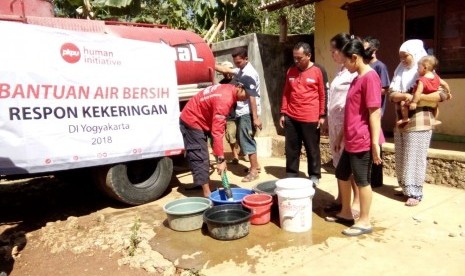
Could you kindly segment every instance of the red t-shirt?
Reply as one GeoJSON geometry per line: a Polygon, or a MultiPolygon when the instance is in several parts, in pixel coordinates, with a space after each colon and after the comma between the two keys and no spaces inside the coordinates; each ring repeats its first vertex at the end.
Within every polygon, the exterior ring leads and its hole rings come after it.
{"type": "Polygon", "coordinates": [[[224,156],[223,139],[225,131],[226,119],[237,99],[236,87],[231,84],[218,84],[206,88],[198,93],[192,98],[188,102],[183,109],[180,116],[181,120],[191,128],[211,132],[213,140],[213,151],[216,156],[224,156]]]}
{"type": "Polygon", "coordinates": [[[439,76],[435,73],[432,74],[434,74],[434,78],[428,78],[424,76],[419,77],[415,86],[413,90],[415,92],[417,88],[419,82],[422,82],[423,84],[423,89],[422,93],[425,94],[429,94],[438,91],[438,90],[440,86],[440,80],[439,76]]]}
{"type": "MultiPolygon", "coordinates": [[[[379,92],[381,88],[381,82],[379,76],[374,70],[372,70],[361,76],[357,76],[352,82],[348,91],[346,100],[344,124],[344,133],[345,151],[353,153],[368,151],[371,149],[371,137],[369,119],[369,108],[381,108],[381,95],[379,92]]],[[[384,143],[384,136],[382,130],[380,129],[379,145],[380,144],[384,143]]]]}
{"type": "Polygon", "coordinates": [[[293,66],[288,70],[282,98],[281,113],[284,114],[297,121],[304,122],[318,122],[320,116],[325,115],[325,85],[321,70],[314,65],[304,71],[300,71],[296,66],[293,66]]]}

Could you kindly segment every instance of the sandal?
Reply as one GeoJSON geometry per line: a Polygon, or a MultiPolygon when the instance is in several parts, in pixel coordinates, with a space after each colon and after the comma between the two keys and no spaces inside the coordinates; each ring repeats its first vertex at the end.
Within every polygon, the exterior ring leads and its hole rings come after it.
{"type": "Polygon", "coordinates": [[[359,236],[364,234],[368,234],[372,233],[373,229],[372,227],[365,227],[354,225],[342,231],[342,235],[343,234],[347,236],[354,236],[352,237],[359,236]]]}
{"type": "Polygon", "coordinates": [[[337,212],[341,210],[342,208],[342,204],[336,203],[332,203],[332,204],[325,207],[324,206],[324,211],[327,212],[337,212]]]}
{"type": "Polygon", "coordinates": [[[418,205],[420,202],[420,200],[413,198],[408,198],[408,199],[405,203],[406,206],[412,207],[418,205]]]}
{"type": "MultiPolygon", "coordinates": [[[[246,168],[245,170],[244,168],[244,172],[250,173],[250,168],[246,168]]],[[[257,172],[260,173],[261,173],[261,167],[259,167],[258,169],[257,167],[257,172]]]]}
{"type": "Polygon", "coordinates": [[[236,158],[231,159],[233,160],[229,160],[228,159],[227,164],[235,165],[239,164],[239,160],[236,158]]]}
{"type": "Polygon", "coordinates": [[[259,178],[259,177],[258,173],[248,173],[242,180],[242,182],[250,182],[255,180],[259,178]]]}
{"type": "Polygon", "coordinates": [[[349,226],[349,225],[353,225],[355,222],[355,220],[354,219],[350,219],[344,218],[336,215],[334,216],[327,216],[323,219],[328,222],[332,222],[341,224],[349,226]]]}

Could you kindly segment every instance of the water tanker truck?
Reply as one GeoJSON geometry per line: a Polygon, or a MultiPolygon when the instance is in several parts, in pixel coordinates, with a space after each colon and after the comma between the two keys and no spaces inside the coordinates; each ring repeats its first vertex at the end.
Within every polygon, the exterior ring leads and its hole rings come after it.
{"type": "Polygon", "coordinates": [[[211,49],[201,37],[189,31],[172,29],[165,26],[54,17],[52,1],[36,0],[1,0],[0,5],[0,139],[0,174],[3,179],[21,178],[40,175],[74,175],[88,172],[95,181],[108,195],[126,204],[137,205],[155,200],[163,194],[169,184],[173,171],[172,156],[179,156],[183,151],[182,137],[179,130],[179,114],[182,104],[202,88],[211,84],[214,78],[214,58],[211,49]]]}

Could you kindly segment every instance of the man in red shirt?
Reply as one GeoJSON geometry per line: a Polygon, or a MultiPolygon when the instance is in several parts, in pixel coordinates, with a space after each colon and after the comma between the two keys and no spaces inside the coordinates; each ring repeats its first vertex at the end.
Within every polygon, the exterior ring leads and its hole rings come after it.
{"type": "Polygon", "coordinates": [[[295,65],[289,68],[287,74],[283,93],[281,109],[280,126],[285,129],[286,173],[287,177],[298,177],[299,173],[299,166],[301,147],[303,142],[306,150],[308,162],[308,178],[313,181],[315,187],[319,182],[321,176],[320,137],[320,128],[324,123],[326,115],[325,92],[325,84],[321,70],[311,62],[311,49],[308,43],[300,42],[294,46],[293,53],[293,57],[295,65]]]}
{"type": "Polygon", "coordinates": [[[206,88],[193,97],[189,101],[183,109],[180,116],[180,127],[188,160],[193,174],[194,184],[202,186],[204,196],[209,197],[211,190],[209,183],[209,156],[207,139],[210,134],[213,140],[213,154],[218,157],[217,171],[220,175],[226,168],[226,163],[224,159],[223,139],[225,132],[226,118],[237,101],[244,101],[250,96],[256,97],[258,94],[256,90],[256,82],[249,76],[243,76],[237,80],[236,84],[218,84],[206,88]]]}

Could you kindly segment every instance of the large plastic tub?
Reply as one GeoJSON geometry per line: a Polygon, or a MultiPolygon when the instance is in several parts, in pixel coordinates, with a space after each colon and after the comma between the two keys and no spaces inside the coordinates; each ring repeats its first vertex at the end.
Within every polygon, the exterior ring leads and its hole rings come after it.
{"type": "Polygon", "coordinates": [[[175,200],[166,204],[163,208],[167,215],[169,227],[174,230],[179,231],[190,231],[202,228],[203,222],[203,215],[204,211],[213,206],[212,201],[206,198],[202,197],[189,197],[175,200]]]}
{"type": "Polygon", "coordinates": [[[214,206],[204,212],[204,220],[207,225],[210,236],[219,240],[233,240],[241,238],[249,234],[250,220],[252,213],[250,209],[244,207],[240,204],[227,204],[223,205],[214,206]]]}

